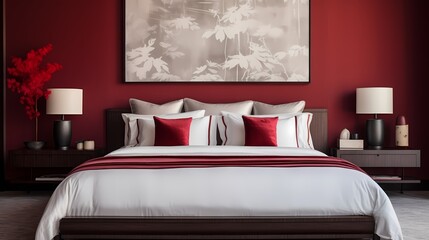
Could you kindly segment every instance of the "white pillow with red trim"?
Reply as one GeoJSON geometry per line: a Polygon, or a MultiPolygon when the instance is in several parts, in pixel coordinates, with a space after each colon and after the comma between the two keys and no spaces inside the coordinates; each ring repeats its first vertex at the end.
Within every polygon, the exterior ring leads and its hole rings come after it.
{"type": "MultiPolygon", "coordinates": [[[[193,118],[190,126],[189,133],[189,145],[202,145],[206,146],[213,145],[217,145],[216,136],[216,125],[213,120],[215,116],[208,116],[197,118],[193,118]]],[[[138,119],[137,122],[138,133],[136,146],[154,146],[155,140],[155,124],[153,118],[151,119],[138,119]]],[[[175,119],[181,119],[179,118],[172,118],[175,119]]]]}
{"type": "MultiPolygon", "coordinates": [[[[139,133],[139,130],[137,124],[137,120],[140,119],[149,119],[153,121],[153,116],[156,116],[154,115],[144,115],[128,113],[123,113],[122,116],[123,119],[125,124],[124,145],[125,146],[134,146],[136,145],[138,140],[137,137],[139,133]]],[[[185,118],[190,117],[194,118],[203,117],[205,113],[205,110],[198,110],[196,111],[187,112],[174,114],[155,115],[162,118],[170,119],[179,118],[185,118]]]]}
{"type": "MultiPolygon", "coordinates": [[[[263,115],[245,115],[252,117],[278,117],[277,130],[277,146],[282,147],[309,148],[314,149],[310,130],[310,126],[313,115],[312,113],[304,112],[305,113],[287,114],[263,115]]],[[[222,145],[227,145],[244,146],[245,142],[245,130],[242,115],[228,112],[222,111],[222,115],[218,122],[219,133],[222,140],[222,145]]]]}

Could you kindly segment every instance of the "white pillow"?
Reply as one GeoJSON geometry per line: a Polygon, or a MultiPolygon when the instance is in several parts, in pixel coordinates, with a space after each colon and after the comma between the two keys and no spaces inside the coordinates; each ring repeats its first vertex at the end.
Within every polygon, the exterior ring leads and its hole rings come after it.
{"type": "MultiPolygon", "coordinates": [[[[311,113],[297,113],[295,114],[260,115],[251,115],[251,117],[273,117],[277,116],[279,119],[277,125],[277,145],[280,147],[286,147],[309,148],[314,149],[310,131],[310,126],[313,114],[311,113]]],[[[241,115],[222,111],[222,116],[218,123],[219,130],[222,141],[222,145],[233,145],[244,146],[245,142],[245,136],[244,123],[241,115]]]]}
{"type": "MultiPolygon", "coordinates": [[[[137,143],[138,131],[137,120],[140,119],[149,119],[153,120],[153,116],[156,116],[154,115],[144,115],[127,113],[123,113],[122,116],[123,119],[125,124],[124,145],[127,146],[135,146],[137,143]]],[[[174,114],[172,114],[158,115],[158,117],[169,119],[180,118],[185,118],[190,117],[194,118],[203,117],[205,111],[203,110],[198,110],[200,111],[196,111],[174,114]]]]}
{"type": "Polygon", "coordinates": [[[211,115],[220,115],[222,111],[226,111],[241,114],[251,114],[251,113],[253,106],[253,101],[248,100],[248,101],[237,102],[231,103],[206,103],[198,101],[193,99],[188,98],[184,98],[184,110],[186,111],[205,110],[205,114],[206,116],[211,115]]]}
{"type": "MultiPolygon", "coordinates": [[[[216,145],[216,126],[212,120],[215,116],[204,116],[206,117],[193,118],[190,126],[189,141],[189,145],[202,145],[206,146],[211,145],[216,145]]],[[[138,119],[138,125],[139,131],[137,145],[140,146],[154,146],[155,138],[155,124],[153,119],[138,119]]]]}
{"type": "Polygon", "coordinates": [[[273,105],[260,102],[254,101],[253,110],[253,114],[256,115],[276,114],[291,113],[299,113],[303,112],[305,105],[305,101],[299,101],[288,103],[276,105],[273,105]]]}
{"type": "Polygon", "coordinates": [[[150,115],[172,114],[180,113],[182,109],[183,105],[183,99],[181,99],[173,101],[163,104],[160,105],[141,100],[133,98],[130,98],[129,101],[131,112],[135,114],[150,115]]]}

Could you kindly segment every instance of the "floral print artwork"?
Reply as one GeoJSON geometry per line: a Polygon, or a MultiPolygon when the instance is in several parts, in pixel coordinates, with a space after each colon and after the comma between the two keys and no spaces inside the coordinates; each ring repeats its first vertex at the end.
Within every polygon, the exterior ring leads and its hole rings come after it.
{"type": "Polygon", "coordinates": [[[125,0],[125,82],[132,82],[243,82],[309,82],[309,0],[125,0]]]}

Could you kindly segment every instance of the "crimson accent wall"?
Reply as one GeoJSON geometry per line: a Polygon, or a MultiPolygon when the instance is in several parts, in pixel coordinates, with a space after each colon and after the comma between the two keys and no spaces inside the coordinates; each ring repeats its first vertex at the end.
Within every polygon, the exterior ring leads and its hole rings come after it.
{"type": "MultiPolygon", "coordinates": [[[[5,86],[4,82],[0,82],[2,87],[0,93],[0,111],[1,115],[0,122],[1,129],[0,142],[0,151],[1,157],[0,155],[1,162],[3,162],[5,158],[5,137],[3,129],[4,127],[4,115],[5,106],[4,102],[5,96],[5,86]]],[[[0,19],[0,31],[2,36],[1,39],[1,56],[2,56],[0,60],[1,74],[3,80],[5,78],[4,69],[4,57],[5,59],[4,38],[5,34],[4,33],[4,0],[2,0],[1,2],[0,9],[1,14],[2,12],[2,16],[0,19]]],[[[0,192],[3,188],[4,182],[4,165],[0,163],[0,192]]]]}
{"type": "MultiPolygon", "coordinates": [[[[420,113],[425,99],[424,83],[427,46],[427,29],[428,16],[426,0],[311,0],[311,84],[237,84],[207,83],[160,83],[140,84],[122,83],[122,13],[120,0],[62,0],[6,0],[7,59],[14,55],[23,56],[27,51],[51,43],[55,46],[46,59],[60,63],[65,67],[54,75],[47,87],[72,87],[84,89],[84,115],[68,117],[73,123],[73,142],[83,139],[94,139],[97,147],[103,147],[105,140],[104,109],[127,106],[128,98],[133,97],[160,103],[183,97],[189,97],[208,102],[225,102],[252,99],[274,104],[305,99],[309,108],[327,108],[329,113],[329,145],[333,147],[340,132],[344,128],[363,134],[365,121],[370,115],[355,115],[355,88],[369,86],[388,86],[394,88],[394,114],[381,116],[386,122],[386,145],[394,146],[394,123],[397,115],[405,115],[410,125],[410,142],[413,147],[422,149],[422,168],[406,172],[419,178],[428,179],[429,164],[424,159],[429,147],[424,135],[429,133],[420,113]],[[422,24],[427,28],[421,31],[422,24]]],[[[6,128],[7,150],[23,147],[23,141],[32,139],[34,134],[34,122],[27,119],[16,95],[7,90],[6,128]]],[[[40,119],[40,138],[46,140],[52,147],[52,121],[57,117],[44,115],[40,119]]],[[[41,101],[42,112],[45,106],[41,101]]]]}

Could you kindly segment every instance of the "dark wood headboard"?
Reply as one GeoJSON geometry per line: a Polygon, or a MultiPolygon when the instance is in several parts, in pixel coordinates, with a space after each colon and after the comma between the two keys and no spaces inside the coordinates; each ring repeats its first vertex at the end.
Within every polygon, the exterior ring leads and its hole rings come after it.
{"type": "MultiPolygon", "coordinates": [[[[113,109],[106,109],[106,149],[108,153],[123,146],[124,144],[124,124],[121,113],[130,113],[130,108],[117,108],[113,109]]],[[[328,124],[327,109],[306,109],[305,112],[309,112],[313,113],[313,119],[311,125],[311,132],[315,149],[328,154],[327,137],[327,128],[328,124]]]]}

